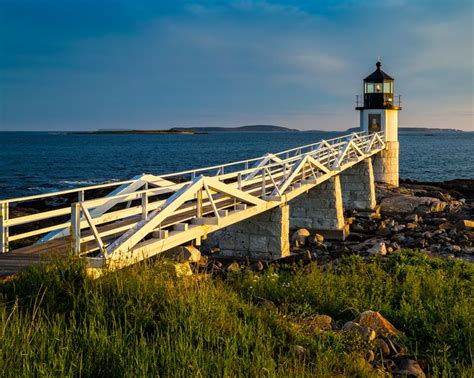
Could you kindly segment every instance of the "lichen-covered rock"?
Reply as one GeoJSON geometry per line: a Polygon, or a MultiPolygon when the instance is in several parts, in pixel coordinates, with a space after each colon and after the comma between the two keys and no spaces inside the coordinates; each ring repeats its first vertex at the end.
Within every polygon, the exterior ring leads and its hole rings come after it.
{"type": "Polygon", "coordinates": [[[361,313],[354,321],[360,324],[374,329],[377,335],[389,336],[390,335],[397,335],[399,332],[393,325],[378,312],[369,310],[361,313]]]}

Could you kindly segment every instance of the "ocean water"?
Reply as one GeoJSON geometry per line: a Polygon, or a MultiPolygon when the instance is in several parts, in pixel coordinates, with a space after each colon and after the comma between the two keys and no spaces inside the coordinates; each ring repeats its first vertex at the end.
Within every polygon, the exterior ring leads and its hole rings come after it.
{"type": "MultiPolygon", "coordinates": [[[[0,132],[0,198],[2,199],[66,189],[106,182],[128,179],[140,173],[160,174],[218,164],[260,156],[268,152],[275,152],[337,136],[335,133],[294,132],[250,133],[217,133],[190,135],[98,135],[28,132],[0,132]]],[[[474,178],[474,133],[452,133],[418,134],[400,134],[400,177],[429,181],[440,181],[458,178],[474,178]]]]}

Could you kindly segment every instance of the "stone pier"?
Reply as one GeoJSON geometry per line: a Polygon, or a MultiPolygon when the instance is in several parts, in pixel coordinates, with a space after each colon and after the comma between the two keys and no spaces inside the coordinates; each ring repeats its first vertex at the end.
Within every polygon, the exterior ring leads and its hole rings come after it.
{"type": "Polygon", "coordinates": [[[243,258],[267,260],[273,260],[291,255],[290,254],[289,235],[289,205],[285,204],[228,227],[218,233],[218,244],[221,256],[226,256],[243,258]]]}
{"type": "Polygon", "coordinates": [[[341,186],[339,176],[334,176],[323,183],[315,187],[306,193],[301,195],[290,202],[290,226],[293,228],[303,228],[323,234],[326,238],[331,239],[344,240],[348,233],[348,229],[345,224],[343,213],[343,206],[341,186]]]}
{"type": "Polygon", "coordinates": [[[342,192],[343,203],[345,209],[351,209],[370,210],[375,208],[376,203],[375,190],[374,174],[371,157],[358,163],[352,167],[340,173],[340,177],[342,192]]]}
{"type": "Polygon", "coordinates": [[[399,187],[399,141],[385,141],[386,148],[374,157],[373,166],[374,171],[375,181],[384,183],[399,187]]]}

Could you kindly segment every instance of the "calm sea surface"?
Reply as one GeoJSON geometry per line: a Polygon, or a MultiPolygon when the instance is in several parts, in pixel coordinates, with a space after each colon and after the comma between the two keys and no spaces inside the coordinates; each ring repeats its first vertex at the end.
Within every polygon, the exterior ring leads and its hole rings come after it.
{"type": "MultiPolygon", "coordinates": [[[[109,181],[128,179],[140,173],[159,174],[202,167],[260,156],[268,152],[275,152],[329,138],[337,135],[299,132],[291,133],[215,133],[196,135],[73,135],[58,133],[30,133],[0,132],[0,198],[9,198],[71,188],[109,181]]],[[[439,181],[460,178],[474,178],[474,133],[442,133],[433,135],[421,134],[400,134],[400,177],[420,180],[439,181]]]]}

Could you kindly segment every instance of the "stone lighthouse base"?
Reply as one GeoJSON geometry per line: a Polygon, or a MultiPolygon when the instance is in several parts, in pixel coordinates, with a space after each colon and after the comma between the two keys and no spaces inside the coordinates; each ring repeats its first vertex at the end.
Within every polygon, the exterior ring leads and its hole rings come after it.
{"type": "Polygon", "coordinates": [[[383,151],[374,157],[373,161],[373,165],[374,177],[376,182],[380,182],[392,185],[398,187],[399,185],[399,141],[386,141],[385,143],[386,147],[383,151]]]}

